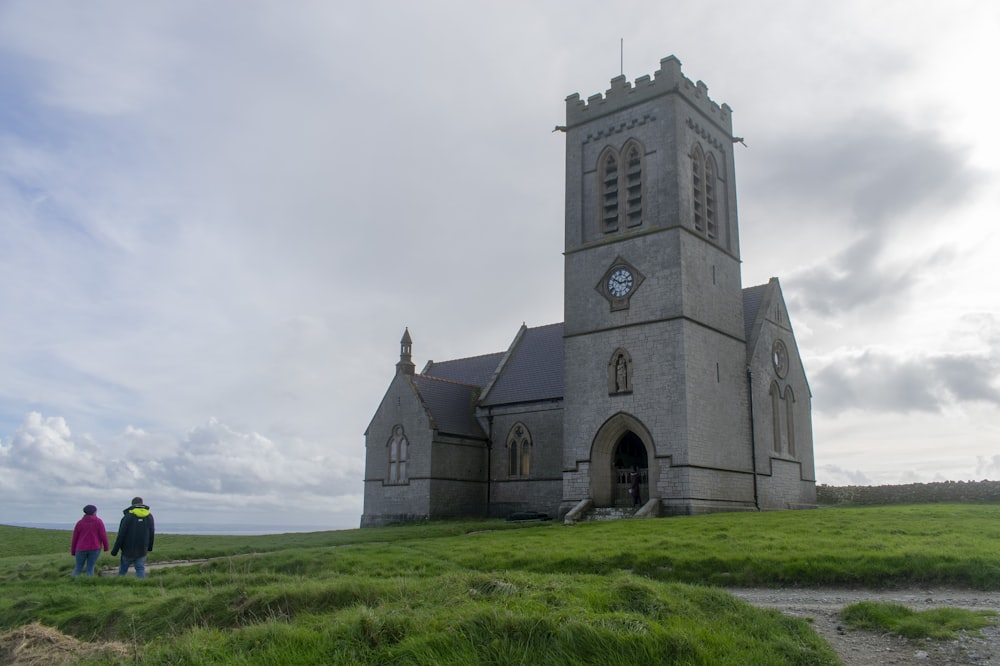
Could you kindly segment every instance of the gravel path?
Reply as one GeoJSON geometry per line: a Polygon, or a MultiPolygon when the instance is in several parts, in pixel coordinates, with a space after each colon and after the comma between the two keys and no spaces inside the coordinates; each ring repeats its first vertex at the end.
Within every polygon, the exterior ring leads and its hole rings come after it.
{"type": "Polygon", "coordinates": [[[934,588],[935,589],[878,591],[829,589],[729,589],[731,593],[758,607],[775,609],[794,617],[810,619],[814,630],[832,646],[846,666],[878,666],[889,665],[1000,666],[1000,622],[981,630],[981,636],[962,635],[953,641],[916,641],[885,634],[863,631],[847,630],[840,621],[839,612],[844,606],[860,601],[880,601],[898,603],[917,610],[945,607],[1000,611],[1000,593],[978,591],[934,588]]]}

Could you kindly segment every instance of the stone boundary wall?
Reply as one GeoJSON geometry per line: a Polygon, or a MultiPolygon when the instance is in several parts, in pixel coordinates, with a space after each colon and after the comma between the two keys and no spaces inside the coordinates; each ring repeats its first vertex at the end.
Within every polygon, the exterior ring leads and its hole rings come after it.
{"type": "Polygon", "coordinates": [[[895,485],[867,486],[829,486],[821,483],[816,486],[817,504],[822,505],[853,504],[858,505],[876,505],[962,502],[960,503],[1000,503],[1000,481],[984,480],[980,481],[952,481],[895,485]]]}

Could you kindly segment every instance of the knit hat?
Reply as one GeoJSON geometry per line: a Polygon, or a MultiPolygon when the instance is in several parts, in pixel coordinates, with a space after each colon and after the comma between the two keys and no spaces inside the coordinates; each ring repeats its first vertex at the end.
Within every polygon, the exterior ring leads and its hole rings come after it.
{"type": "Polygon", "coordinates": [[[97,507],[91,504],[87,504],[83,509],[83,512],[88,515],[94,515],[97,511],[97,507]]]}

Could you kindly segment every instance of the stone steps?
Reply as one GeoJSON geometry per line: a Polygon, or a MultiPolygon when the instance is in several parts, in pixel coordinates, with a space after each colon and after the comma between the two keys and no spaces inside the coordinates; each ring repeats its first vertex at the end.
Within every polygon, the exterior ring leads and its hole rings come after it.
{"type": "Polygon", "coordinates": [[[589,521],[616,520],[630,518],[634,516],[639,507],[623,507],[618,506],[614,507],[596,507],[591,509],[582,520],[589,521]]]}

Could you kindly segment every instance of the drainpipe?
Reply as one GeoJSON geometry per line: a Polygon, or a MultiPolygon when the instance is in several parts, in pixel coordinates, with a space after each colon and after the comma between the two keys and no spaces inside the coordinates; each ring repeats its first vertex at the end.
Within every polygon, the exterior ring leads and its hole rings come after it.
{"type": "Polygon", "coordinates": [[[753,402],[753,395],[752,372],[748,365],[747,370],[748,393],[749,403],[749,415],[751,442],[751,455],[753,470],[753,493],[755,509],[760,512],[758,493],[758,482],[756,468],[756,457],[755,434],[753,402]]]}
{"type": "Polygon", "coordinates": [[[486,442],[487,456],[487,486],[486,517],[491,518],[491,490],[492,482],[491,469],[492,453],[493,431],[493,422],[494,418],[492,414],[492,407],[488,407],[488,418],[489,430],[486,442]]]}

